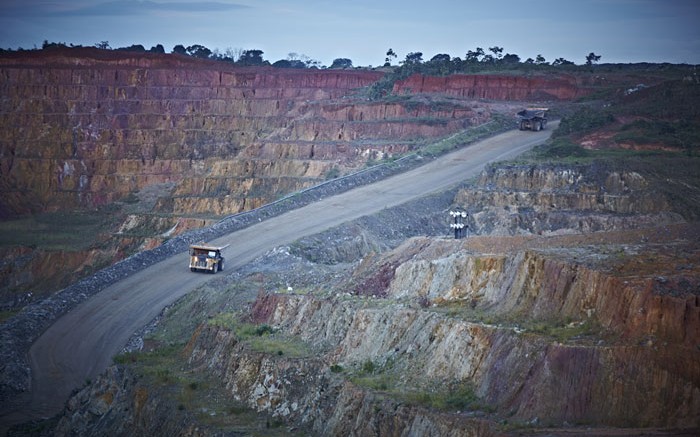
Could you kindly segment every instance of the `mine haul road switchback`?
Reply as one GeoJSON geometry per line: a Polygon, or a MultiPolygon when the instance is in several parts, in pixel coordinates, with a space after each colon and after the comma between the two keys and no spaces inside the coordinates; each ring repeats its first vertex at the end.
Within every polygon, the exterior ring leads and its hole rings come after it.
{"type": "MultiPolygon", "coordinates": [[[[5,414],[0,423],[20,423],[27,420],[50,417],[60,412],[72,391],[83,386],[87,380],[93,380],[112,363],[112,357],[119,353],[133,334],[154,319],[166,306],[218,275],[192,273],[188,267],[189,254],[185,251],[138,272],[108,287],[59,318],[30,346],[29,357],[32,374],[32,391],[24,395],[21,407],[5,414]]],[[[266,220],[207,243],[218,246],[230,245],[224,252],[227,272],[239,267],[278,246],[288,244],[302,237],[312,235],[344,223],[423,196],[450,188],[479,173],[489,162],[510,159],[547,140],[558,123],[551,123],[547,130],[537,132],[512,130],[478,142],[429,162],[419,167],[369,185],[365,185],[266,220]]]]}

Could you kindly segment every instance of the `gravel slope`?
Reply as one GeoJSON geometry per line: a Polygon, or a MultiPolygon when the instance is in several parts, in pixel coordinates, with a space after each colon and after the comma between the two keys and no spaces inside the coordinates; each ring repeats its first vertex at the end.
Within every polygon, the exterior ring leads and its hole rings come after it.
{"type": "MultiPolygon", "coordinates": [[[[82,385],[85,380],[94,378],[111,363],[112,356],[119,352],[132,334],[158,315],[163,308],[215,276],[190,273],[187,268],[186,239],[181,239],[161,249],[128,261],[126,270],[133,271],[139,268],[133,264],[153,265],[131,274],[118,268],[103,280],[106,289],[85,300],[50,326],[32,345],[29,352],[32,380],[32,391],[5,405],[2,420],[4,425],[52,415],[59,411],[72,390],[82,385]],[[153,262],[169,255],[169,251],[178,253],[159,262],[153,262]]],[[[351,220],[383,210],[429,194],[445,190],[479,173],[488,162],[512,158],[547,139],[557,124],[552,123],[551,129],[539,132],[510,131],[479,142],[411,170],[370,185],[365,185],[268,219],[212,240],[212,244],[232,244],[225,253],[227,270],[241,266],[275,247],[290,243],[302,237],[318,233],[351,220]]],[[[210,230],[192,234],[188,240],[208,239],[232,224],[224,221],[210,230]]],[[[9,366],[5,366],[2,377],[7,379],[9,366]]]]}

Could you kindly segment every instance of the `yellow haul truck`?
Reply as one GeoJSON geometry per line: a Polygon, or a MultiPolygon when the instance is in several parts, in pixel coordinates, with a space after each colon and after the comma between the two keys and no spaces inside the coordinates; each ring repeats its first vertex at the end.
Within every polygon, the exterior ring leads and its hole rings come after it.
{"type": "Polygon", "coordinates": [[[211,246],[204,243],[190,245],[190,256],[189,267],[192,272],[201,271],[208,272],[213,274],[218,271],[222,271],[224,266],[224,258],[221,254],[221,251],[229,245],[218,247],[220,246],[211,246]]]}

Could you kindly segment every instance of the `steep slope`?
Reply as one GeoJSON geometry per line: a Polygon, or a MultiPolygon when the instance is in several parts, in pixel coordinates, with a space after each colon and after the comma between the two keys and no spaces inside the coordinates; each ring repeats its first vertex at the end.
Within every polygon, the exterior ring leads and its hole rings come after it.
{"type": "Polygon", "coordinates": [[[260,206],[281,193],[294,191],[324,179],[332,167],[341,172],[360,166],[369,158],[378,159],[409,150],[421,139],[440,137],[489,120],[489,109],[464,100],[444,102],[439,110],[427,103],[387,102],[372,103],[351,96],[381,77],[381,73],[361,70],[304,70],[238,67],[168,55],[132,56],[116,53],[108,55],[89,49],[9,56],[0,59],[2,80],[0,116],[2,131],[0,159],[3,176],[1,212],[5,216],[76,206],[91,207],[108,203],[156,183],[175,182],[172,198],[155,209],[180,215],[197,214],[224,215],[260,206]]]}
{"type": "MultiPolygon", "coordinates": [[[[597,165],[556,166],[494,166],[484,172],[478,182],[457,192],[453,208],[483,190],[542,192],[544,196],[521,195],[519,208],[495,223],[501,234],[456,240],[439,237],[416,237],[381,255],[376,242],[391,238],[390,225],[398,216],[417,224],[426,208],[437,211],[439,205],[410,206],[306,239],[272,253],[244,269],[220,287],[196,292],[167,313],[165,325],[150,337],[153,345],[176,340],[175,329],[189,337],[188,344],[174,348],[188,363],[175,367],[188,375],[202,374],[220,382],[229,399],[291,427],[315,434],[409,435],[476,435],[593,433],[597,435],[693,435],[700,427],[696,413],[700,407],[700,326],[698,224],[685,222],[673,202],[657,191],[657,208],[648,205],[653,176],[597,165]],[[610,226],[593,233],[574,220],[549,220],[546,215],[586,216],[607,203],[587,200],[594,190],[602,197],[616,195],[615,208],[605,208],[610,226]],[[531,228],[529,220],[516,219],[526,208],[539,211],[548,227],[531,228]],[[548,209],[553,196],[546,191],[555,190],[558,199],[568,199],[566,209],[548,209]],[[329,247],[319,255],[311,247],[329,247]],[[250,308],[240,309],[245,301],[252,301],[250,308]],[[304,257],[313,253],[317,262],[304,257]]],[[[102,413],[86,419],[77,403],[60,421],[64,428],[93,429],[102,413]]],[[[105,381],[78,394],[81,404],[99,405],[105,381]]],[[[103,413],[111,420],[122,416],[123,402],[103,413]]],[[[137,362],[150,360],[149,354],[126,355],[137,362]]],[[[415,233],[440,231],[423,223],[415,233]]],[[[126,385],[118,393],[129,398],[132,389],[126,385]]],[[[217,414],[234,421],[236,416],[217,409],[217,414]]],[[[212,427],[206,436],[234,425],[212,427]]]]}
{"type": "Polygon", "coordinates": [[[405,153],[423,144],[490,121],[493,112],[487,104],[467,99],[404,98],[370,103],[360,92],[383,74],[365,70],[304,70],[242,67],[174,55],[137,54],[91,49],[68,49],[8,53],[0,56],[0,218],[4,219],[3,232],[13,237],[3,238],[7,262],[0,266],[3,308],[16,308],[138,250],[149,248],[190,229],[207,225],[224,216],[249,210],[323,181],[405,153]],[[75,208],[103,217],[103,227],[94,233],[79,228],[47,231],[83,235],[83,242],[49,245],[24,224],[27,218],[42,213],[49,220],[75,221],[75,208]],[[58,272],[51,260],[59,253],[68,261],[58,272]]]}

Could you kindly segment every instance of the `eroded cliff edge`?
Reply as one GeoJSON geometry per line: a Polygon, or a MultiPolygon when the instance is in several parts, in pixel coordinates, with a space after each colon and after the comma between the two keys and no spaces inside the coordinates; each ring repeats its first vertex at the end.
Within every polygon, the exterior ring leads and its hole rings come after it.
{"type": "MultiPolygon", "coordinates": [[[[55,429],[65,434],[180,432],[184,435],[212,435],[264,429],[268,433],[318,433],[485,435],[508,433],[586,432],[592,426],[598,434],[649,432],[693,435],[698,428],[697,309],[697,226],[686,221],[697,220],[698,181],[668,172],[661,178],[648,168],[569,165],[496,166],[484,173],[478,183],[450,196],[390,211],[274,251],[255,264],[169,308],[161,329],[141,340],[147,353],[126,353],[115,368],[73,397],[55,429]],[[458,243],[445,238],[445,212],[454,206],[468,210],[470,232],[495,235],[458,243]]],[[[156,145],[144,154],[119,138],[170,139],[144,121],[158,118],[138,109],[141,99],[169,89],[155,90],[147,71],[163,59],[133,61],[127,58],[82,60],[68,68],[61,59],[50,61],[96,91],[105,80],[105,100],[118,107],[125,99],[140,117],[80,114],[80,121],[107,120],[106,138],[135,153],[121,159],[136,171],[127,182],[146,185],[126,193],[122,203],[141,205],[143,195],[150,207],[136,211],[118,225],[124,235],[146,223],[164,235],[173,228],[178,203],[188,210],[236,206],[236,201],[220,199],[234,185],[232,171],[251,169],[250,187],[276,188],[277,169],[294,170],[290,180],[307,182],[331,160],[338,170],[355,156],[360,163],[402,152],[397,145],[459,129],[451,116],[469,110],[488,117],[491,108],[451,99],[455,97],[553,97],[557,88],[571,93],[575,80],[546,83],[483,77],[477,90],[459,89],[469,78],[434,79],[415,77],[396,85],[396,100],[387,102],[381,119],[370,117],[371,127],[363,124],[373,102],[351,103],[354,94],[324,94],[320,101],[302,91],[287,112],[276,104],[291,99],[284,84],[317,87],[304,79],[267,78],[251,71],[222,88],[222,75],[200,74],[185,60],[162,64],[166,70],[187,70],[175,87],[197,112],[198,92],[215,101],[205,88],[210,79],[224,96],[226,87],[238,88],[245,102],[219,99],[227,110],[235,110],[258,142],[246,153],[229,149],[208,162],[204,152],[171,161],[176,175],[192,162],[192,182],[180,182],[159,167],[152,179],[142,170],[169,161],[156,145]],[[76,68],[94,69],[95,62],[108,67],[93,83],[76,68]],[[377,126],[397,141],[363,136],[377,126]],[[439,101],[411,94],[443,91],[439,101]],[[255,107],[271,111],[272,120],[259,119],[255,107]],[[328,149],[350,154],[330,159],[328,149]],[[276,90],[273,97],[262,89],[267,82],[276,90]],[[124,125],[139,127],[132,137],[124,125]],[[309,148],[309,140],[322,146],[309,148]]],[[[58,196],[68,205],[114,200],[95,195],[82,161],[61,155],[54,168],[68,189],[58,196]]],[[[178,112],[162,130],[174,129],[188,140],[206,138],[206,154],[234,141],[205,131],[239,124],[231,118],[201,118],[178,112]]],[[[60,103],[51,86],[36,87],[40,109],[60,103]]],[[[72,133],[64,148],[73,154],[73,137],[89,151],[102,137],[72,133]]],[[[191,226],[202,226],[210,216],[181,217],[177,220],[201,220],[191,226]]],[[[52,204],[38,196],[32,205],[40,209],[52,204]]],[[[54,120],[51,111],[31,120],[54,120]]],[[[49,63],[37,75],[51,76],[49,63]]],[[[29,135],[38,144],[46,138],[29,135]]]]}
{"type": "MultiPolygon", "coordinates": [[[[599,165],[511,165],[488,168],[477,182],[442,198],[425,199],[279,249],[216,286],[198,291],[166,312],[162,328],[148,338],[146,348],[155,347],[155,353],[128,353],[122,359],[140,382],[124,384],[118,370],[78,393],[59,423],[58,430],[94,430],[97,424],[133,422],[137,413],[123,413],[145,399],[142,384],[148,384],[149,402],[162,402],[148,369],[164,344],[172,344],[169,354],[179,363],[166,368],[185,379],[170,406],[198,418],[202,435],[249,430],[272,423],[281,432],[353,435],[478,435],[584,433],[603,435],[646,433],[692,435],[700,425],[696,413],[700,407],[700,280],[698,244],[700,229],[654,181],[656,176],[632,169],[623,170],[599,165]],[[429,214],[440,206],[475,211],[490,207],[489,235],[457,240],[444,236],[445,218],[429,214]],[[200,377],[222,390],[228,408],[183,397],[200,377]],[[405,235],[434,234],[403,240],[388,230],[397,217],[411,221],[411,210],[434,225],[404,228],[405,235]],[[243,420],[232,404],[268,418],[243,420]],[[186,342],[174,347],[174,329],[179,329],[186,342]],[[565,202],[567,208],[551,209],[552,202],[565,202]],[[376,243],[394,241],[386,252],[376,243]],[[504,209],[516,198],[518,207],[504,209]]],[[[138,426],[152,426],[154,418],[140,409],[138,426]]],[[[483,216],[471,214],[473,230],[483,229],[483,216]]]]}
{"type": "MultiPolygon", "coordinates": [[[[514,106],[502,100],[496,106],[483,99],[510,99],[515,78],[501,77],[471,85],[481,99],[444,93],[433,95],[403,90],[401,95],[379,101],[367,100],[365,89],[384,74],[367,70],[305,70],[238,67],[173,55],[133,54],[85,49],[5,53],[0,60],[0,174],[0,217],[14,224],[10,225],[32,236],[1,248],[3,258],[8,260],[1,270],[4,309],[16,309],[139,250],[152,248],[190,229],[211,225],[221,217],[259,207],[283,196],[376,163],[386,162],[429,144],[491,121],[497,112],[511,113],[514,106]],[[50,227],[56,223],[84,223],[85,227],[50,227]],[[62,257],[65,269],[57,271],[52,260],[62,257]],[[72,213],[78,207],[84,215],[72,213]]],[[[519,97],[531,98],[535,89],[553,80],[551,99],[568,99],[578,84],[554,79],[518,80],[519,97]]]]}

